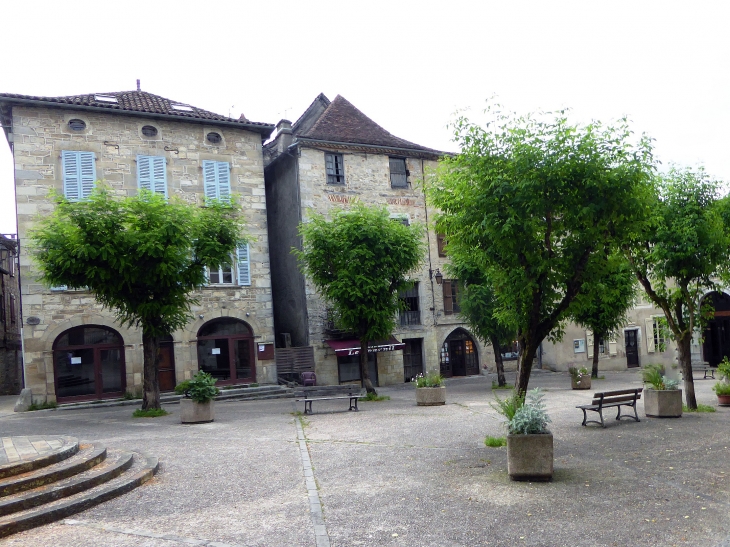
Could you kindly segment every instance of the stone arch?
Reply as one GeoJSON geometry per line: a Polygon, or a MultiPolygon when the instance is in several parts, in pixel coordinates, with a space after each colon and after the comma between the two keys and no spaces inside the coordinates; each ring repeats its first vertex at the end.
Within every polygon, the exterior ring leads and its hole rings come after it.
{"type": "Polygon", "coordinates": [[[199,327],[196,337],[196,352],[198,369],[208,373],[215,377],[221,385],[256,382],[257,375],[256,366],[256,356],[253,330],[249,323],[236,317],[226,316],[221,316],[209,320],[199,327]]]}
{"type": "Polygon", "coordinates": [[[444,340],[440,347],[439,352],[440,371],[443,377],[475,375],[479,373],[479,349],[475,337],[467,330],[462,327],[456,327],[444,340]]]}

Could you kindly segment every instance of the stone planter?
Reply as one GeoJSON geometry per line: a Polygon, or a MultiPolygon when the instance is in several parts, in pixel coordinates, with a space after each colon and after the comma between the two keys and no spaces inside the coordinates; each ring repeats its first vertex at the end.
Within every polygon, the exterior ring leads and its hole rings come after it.
{"type": "Polygon", "coordinates": [[[590,374],[585,376],[582,376],[580,380],[576,382],[576,379],[572,377],[571,378],[572,389],[576,390],[587,389],[591,389],[591,378],[590,374]]]}
{"type": "Polygon", "coordinates": [[[181,418],[181,423],[206,423],[214,421],[214,402],[210,401],[206,403],[198,403],[188,398],[184,398],[180,400],[181,418]]]}
{"type": "Polygon", "coordinates": [[[664,390],[644,389],[644,401],[645,413],[647,417],[658,417],[677,418],[682,416],[683,409],[682,400],[682,389],[672,390],[664,390]]]}
{"type": "Polygon", "coordinates": [[[718,400],[718,405],[721,406],[730,406],[730,395],[719,395],[717,396],[718,400]]]}
{"type": "Polygon", "coordinates": [[[508,474],[511,480],[520,481],[550,481],[553,474],[553,436],[550,432],[545,434],[513,435],[507,435],[508,474]]]}
{"type": "Polygon", "coordinates": [[[427,406],[444,405],[446,393],[445,386],[439,387],[430,387],[416,388],[416,401],[418,406],[427,406]]]}

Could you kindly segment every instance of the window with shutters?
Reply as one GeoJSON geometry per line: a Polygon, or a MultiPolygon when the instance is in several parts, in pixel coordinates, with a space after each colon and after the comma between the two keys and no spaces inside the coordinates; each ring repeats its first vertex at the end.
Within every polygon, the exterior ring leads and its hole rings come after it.
{"type": "Polygon", "coordinates": [[[227,162],[211,161],[205,160],[202,163],[205,197],[208,200],[218,200],[228,203],[231,195],[230,170],[230,164],[227,162]]]}
{"type": "Polygon", "coordinates": [[[421,323],[419,300],[419,284],[417,281],[413,286],[413,287],[399,294],[399,299],[404,303],[404,308],[400,312],[400,324],[404,326],[409,325],[420,325],[421,323]]]}
{"type": "Polygon", "coordinates": [[[221,266],[217,269],[213,268],[206,268],[206,276],[208,284],[215,285],[228,284],[232,285],[251,286],[250,263],[250,252],[248,244],[238,248],[233,258],[232,264],[227,266],[221,266]]]}
{"type": "Polygon", "coordinates": [[[166,163],[166,158],[161,156],[151,156],[137,155],[137,172],[138,188],[147,190],[167,196],[166,163]]]}
{"type": "Polygon", "coordinates": [[[441,234],[437,233],[437,240],[438,256],[441,257],[446,257],[447,255],[445,250],[446,242],[444,234],[441,234]]]}
{"type": "Polygon", "coordinates": [[[408,172],[406,168],[406,162],[404,158],[394,158],[389,158],[390,170],[390,180],[392,188],[407,188],[408,184],[407,179],[408,172]]]}
{"type": "Polygon", "coordinates": [[[345,176],[343,158],[342,154],[335,154],[325,153],[325,163],[327,178],[327,184],[345,184],[345,176]]]}
{"type": "Polygon", "coordinates": [[[91,193],[94,187],[96,179],[95,160],[95,156],[93,152],[72,151],[62,151],[63,188],[65,197],[70,201],[78,201],[87,198],[91,193]]]}
{"type": "Polygon", "coordinates": [[[666,350],[666,327],[666,319],[662,316],[656,316],[652,318],[653,320],[653,327],[654,345],[657,351],[662,352],[666,350]]]}
{"type": "Polygon", "coordinates": [[[443,290],[443,295],[444,311],[445,315],[449,315],[460,312],[460,308],[458,300],[458,280],[448,280],[444,279],[442,284],[443,290]]]}

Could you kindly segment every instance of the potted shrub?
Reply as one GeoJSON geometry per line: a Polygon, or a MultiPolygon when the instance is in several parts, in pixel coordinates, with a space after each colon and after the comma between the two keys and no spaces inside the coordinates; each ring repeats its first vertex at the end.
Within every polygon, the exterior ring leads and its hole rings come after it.
{"type": "Polygon", "coordinates": [[[418,406],[432,406],[445,404],[445,388],[442,376],[438,373],[429,373],[426,375],[420,374],[414,379],[416,384],[416,401],[418,406]]]}
{"type": "Polygon", "coordinates": [[[507,399],[503,400],[497,399],[497,404],[494,408],[507,419],[506,425],[508,430],[507,441],[508,473],[511,480],[547,481],[551,479],[553,474],[553,436],[546,427],[550,421],[542,400],[545,395],[537,388],[528,392],[526,399],[522,398],[515,392],[507,399]]]}
{"type": "Polygon", "coordinates": [[[644,390],[644,404],[646,417],[681,417],[683,408],[682,403],[682,390],[678,388],[678,380],[669,379],[664,375],[665,370],[663,365],[655,364],[645,366],[642,371],[642,375],[644,383],[650,386],[644,390]]]}
{"type": "Polygon", "coordinates": [[[721,363],[719,363],[717,370],[720,381],[719,381],[712,387],[718,398],[718,404],[721,406],[730,406],[730,362],[726,355],[721,363]]]}
{"type": "Polygon", "coordinates": [[[569,372],[571,376],[572,389],[591,389],[591,375],[586,367],[575,368],[577,367],[569,367],[569,372]]]}
{"type": "Polygon", "coordinates": [[[209,374],[203,371],[199,371],[191,380],[187,380],[183,382],[175,387],[175,392],[185,396],[180,402],[181,408],[181,423],[205,423],[214,421],[214,411],[213,398],[221,392],[214,384],[218,381],[209,374]]]}

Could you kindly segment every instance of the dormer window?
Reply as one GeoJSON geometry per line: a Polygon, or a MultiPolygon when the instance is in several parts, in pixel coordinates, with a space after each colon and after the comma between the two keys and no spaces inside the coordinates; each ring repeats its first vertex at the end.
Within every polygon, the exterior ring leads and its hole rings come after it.
{"type": "Polygon", "coordinates": [[[94,96],[96,101],[103,102],[114,103],[118,103],[116,96],[108,95],[102,95],[98,94],[94,96]]]}
{"type": "Polygon", "coordinates": [[[173,110],[188,112],[193,112],[193,108],[187,105],[177,104],[172,103],[171,106],[173,110]]]}
{"type": "Polygon", "coordinates": [[[206,136],[206,140],[210,143],[216,145],[221,143],[222,142],[222,138],[220,134],[215,132],[209,132],[206,136]]]}
{"type": "Polygon", "coordinates": [[[158,132],[158,131],[154,126],[148,125],[146,125],[142,127],[141,131],[144,136],[149,137],[153,137],[157,136],[158,132]]]}

